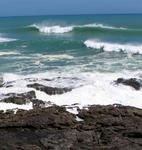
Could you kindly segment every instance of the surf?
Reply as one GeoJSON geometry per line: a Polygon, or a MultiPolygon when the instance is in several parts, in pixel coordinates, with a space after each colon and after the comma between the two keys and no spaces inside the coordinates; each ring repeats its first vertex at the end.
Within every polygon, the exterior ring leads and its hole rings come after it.
{"type": "Polygon", "coordinates": [[[43,23],[39,24],[33,24],[28,27],[32,29],[30,30],[35,30],[35,31],[37,30],[42,33],[46,33],[50,34],[53,33],[60,34],[72,32],[75,31],[73,32],[77,31],[76,32],[78,31],[79,33],[80,29],[84,30],[89,29],[91,30],[99,28],[97,29],[102,29],[117,30],[126,30],[127,28],[122,27],[118,27],[106,25],[94,23],[92,24],[76,25],[67,26],[57,25],[49,26],[51,25],[42,24],[43,23]]]}
{"type": "MultiPolygon", "coordinates": [[[[114,82],[116,79],[121,77],[126,78],[135,78],[141,79],[141,74],[142,72],[138,71],[133,72],[129,71],[125,71],[125,72],[108,73],[90,72],[80,72],[78,75],[64,72],[60,73],[54,72],[49,72],[37,74],[27,75],[26,76],[13,74],[4,74],[3,77],[3,83],[4,83],[10,86],[8,88],[2,87],[0,89],[0,95],[2,95],[10,93],[23,93],[28,92],[32,90],[36,92],[36,98],[43,101],[49,101],[53,104],[55,104],[61,106],[63,105],[70,106],[76,103],[80,108],[95,104],[104,105],[115,104],[119,104],[133,106],[140,108],[142,108],[142,104],[141,100],[142,96],[142,90],[136,91],[131,87],[123,85],[115,85],[114,82]],[[64,87],[69,88],[73,88],[72,91],[59,95],[53,95],[51,96],[41,91],[37,90],[34,89],[27,86],[29,84],[33,84],[36,83],[41,84],[47,86],[63,88],[64,87]],[[137,100],[137,103],[134,101],[137,100]]],[[[24,106],[26,107],[22,109],[29,109],[29,107],[24,106]]],[[[11,108],[15,108],[15,106],[11,106],[11,108]]],[[[7,107],[6,105],[3,106],[7,107]]]]}
{"type": "Polygon", "coordinates": [[[118,52],[122,51],[128,53],[137,53],[142,54],[142,44],[134,44],[128,43],[124,44],[109,42],[104,42],[97,40],[86,40],[84,43],[86,47],[96,49],[102,49],[104,51],[111,52],[113,51],[118,52]]]}
{"type": "Polygon", "coordinates": [[[0,37],[0,43],[11,42],[16,41],[18,39],[8,38],[4,37],[0,37]]]}
{"type": "Polygon", "coordinates": [[[20,55],[20,53],[19,52],[11,51],[6,52],[2,51],[0,51],[0,57],[5,56],[16,55],[20,55]]]}
{"type": "Polygon", "coordinates": [[[34,24],[30,27],[33,27],[39,30],[40,32],[45,33],[55,33],[60,34],[70,32],[73,30],[73,27],[69,26],[65,26],[65,27],[58,25],[52,26],[38,25],[34,24]]]}

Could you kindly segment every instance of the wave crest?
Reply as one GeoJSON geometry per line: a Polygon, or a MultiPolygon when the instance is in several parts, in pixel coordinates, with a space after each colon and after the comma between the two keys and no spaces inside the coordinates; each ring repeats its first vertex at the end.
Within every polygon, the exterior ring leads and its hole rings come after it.
{"type": "Polygon", "coordinates": [[[94,23],[95,24],[90,24],[79,26],[80,27],[92,27],[97,28],[108,29],[121,30],[126,30],[128,28],[121,27],[117,27],[106,25],[94,23]]]}
{"type": "Polygon", "coordinates": [[[4,56],[13,55],[20,55],[20,53],[18,52],[13,52],[15,51],[11,52],[13,51],[9,52],[0,52],[0,56],[4,56]]]}
{"type": "Polygon", "coordinates": [[[15,40],[17,39],[8,38],[0,37],[0,43],[7,42],[17,41],[15,40]]]}
{"type": "Polygon", "coordinates": [[[40,32],[47,33],[58,33],[56,34],[61,33],[65,33],[69,32],[73,30],[73,27],[69,26],[70,27],[63,27],[58,25],[56,26],[52,26],[38,25],[35,24],[31,26],[37,28],[40,32]]]}
{"type": "Polygon", "coordinates": [[[30,28],[34,28],[43,33],[54,33],[59,34],[71,32],[73,31],[82,28],[80,29],[87,28],[92,28],[90,29],[95,28],[107,29],[114,30],[126,30],[126,28],[121,27],[117,27],[106,25],[93,23],[93,24],[77,25],[67,26],[55,25],[51,26],[44,24],[34,24],[30,26],[30,28]]]}
{"type": "Polygon", "coordinates": [[[100,49],[104,49],[102,50],[110,52],[113,51],[119,52],[122,51],[129,53],[137,53],[142,54],[142,45],[125,44],[113,43],[103,42],[95,40],[88,40],[83,43],[89,48],[100,49]]]}

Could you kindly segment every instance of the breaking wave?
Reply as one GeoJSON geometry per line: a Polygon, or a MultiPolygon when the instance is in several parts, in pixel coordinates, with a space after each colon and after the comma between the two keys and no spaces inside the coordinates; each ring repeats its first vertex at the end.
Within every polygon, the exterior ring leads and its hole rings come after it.
{"type": "Polygon", "coordinates": [[[118,52],[122,51],[128,53],[137,53],[142,54],[142,44],[130,44],[132,43],[128,44],[123,44],[107,42],[103,42],[96,40],[88,40],[83,43],[89,48],[99,49],[103,49],[103,51],[107,51],[109,52],[114,51],[118,52]]]}
{"type": "Polygon", "coordinates": [[[77,27],[92,27],[96,28],[109,29],[113,29],[116,30],[114,29],[119,30],[126,30],[128,28],[121,27],[117,27],[106,25],[94,23],[95,24],[90,24],[79,26],[77,27]]]}
{"type": "Polygon", "coordinates": [[[45,33],[57,33],[58,34],[65,33],[69,32],[73,30],[73,27],[69,26],[70,27],[63,27],[58,25],[56,26],[50,26],[38,25],[35,24],[31,26],[34,27],[40,31],[40,32],[45,33]]]}
{"type": "Polygon", "coordinates": [[[0,43],[7,42],[17,41],[15,40],[17,39],[8,38],[0,37],[0,43]]]}
{"type": "Polygon", "coordinates": [[[13,51],[9,52],[0,52],[0,58],[2,56],[15,55],[19,55],[21,53],[17,52],[13,52],[15,51],[11,52],[13,51]]]}
{"type": "Polygon", "coordinates": [[[86,28],[91,30],[94,29],[99,28],[103,29],[118,30],[124,30],[127,28],[119,27],[109,26],[107,25],[99,24],[94,23],[94,24],[79,25],[65,26],[57,25],[51,26],[44,24],[34,24],[29,27],[33,29],[33,30],[37,30],[43,33],[54,33],[58,34],[67,33],[75,30],[76,31],[80,29],[84,29],[85,30],[86,28]]]}

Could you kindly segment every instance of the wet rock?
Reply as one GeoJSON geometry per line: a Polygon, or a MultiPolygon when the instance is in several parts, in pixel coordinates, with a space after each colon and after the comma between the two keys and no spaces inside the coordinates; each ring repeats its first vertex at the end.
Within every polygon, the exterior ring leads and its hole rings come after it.
{"type": "Polygon", "coordinates": [[[4,84],[0,83],[0,88],[4,86],[2,85],[4,84]]]}
{"type": "Polygon", "coordinates": [[[45,128],[49,127],[56,128],[63,128],[67,126],[71,126],[76,122],[75,117],[74,115],[66,111],[64,107],[52,106],[54,107],[44,108],[39,108],[27,111],[25,110],[18,110],[15,116],[13,113],[4,114],[3,116],[0,116],[0,128],[8,127],[12,127],[12,126],[16,127],[20,127],[41,128],[45,128]],[[1,119],[2,117],[2,121],[1,119]]]}
{"type": "Polygon", "coordinates": [[[135,78],[127,79],[119,78],[114,82],[117,84],[123,84],[124,85],[133,87],[135,90],[140,90],[141,86],[141,84],[139,80],[135,78]]]}
{"type": "Polygon", "coordinates": [[[129,132],[124,134],[124,136],[126,136],[130,138],[138,138],[142,139],[142,130],[132,130],[134,131],[129,131],[129,132]]]}
{"type": "Polygon", "coordinates": [[[31,101],[33,104],[33,109],[42,108],[52,106],[54,106],[54,104],[49,101],[46,102],[41,100],[35,99],[31,100],[31,101]]]}
{"type": "Polygon", "coordinates": [[[32,99],[33,107],[34,109],[39,108],[44,108],[46,104],[47,103],[41,100],[35,99],[33,101],[32,99]]]}
{"type": "Polygon", "coordinates": [[[20,94],[12,93],[5,95],[5,97],[8,97],[0,101],[3,102],[8,103],[12,103],[22,105],[30,102],[34,99],[36,98],[35,93],[34,91],[30,91],[30,92],[20,94]]]}
{"type": "Polygon", "coordinates": [[[0,148],[3,148],[11,150],[13,147],[13,150],[45,150],[49,149],[60,150],[107,150],[142,150],[142,110],[132,107],[126,107],[119,105],[111,106],[113,105],[105,106],[95,106],[90,106],[87,110],[85,109],[79,110],[78,118],[79,117],[83,119],[82,123],[76,121],[76,116],[66,111],[64,107],[53,106],[48,108],[38,108],[28,111],[22,110],[18,110],[16,115],[11,112],[6,113],[0,112],[0,148]]]}
{"type": "Polygon", "coordinates": [[[19,147],[16,149],[25,150],[42,150],[39,146],[33,145],[23,145],[19,147]]]}
{"type": "MultiPolygon", "coordinates": [[[[140,150],[142,147],[142,127],[141,129],[142,123],[142,110],[132,107],[125,107],[120,105],[116,106],[110,106],[92,106],[87,110],[80,110],[80,111],[78,116],[84,120],[86,126],[82,126],[84,131],[85,130],[92,130],[97,131],[98,139],[99,144],[103,147],[107,146],[109,147],[113,146],[117,149],[122,149],[125,147],[126,150],[133,149],[131,150],[136,149],[140,150]]],[[[94,137],[97,138],[97,136],[94,137]]]]}
{"type": "Polygon", "coordinates": [[[37,90],[43,91],[44,92],[49,95],[62,94],[68,92],[69,92],[73,89],[66,88],[62,88],[50,87],[46,86],[36,83],[34,84],[29,84],[28,87],[33,88],[37,90]]]}

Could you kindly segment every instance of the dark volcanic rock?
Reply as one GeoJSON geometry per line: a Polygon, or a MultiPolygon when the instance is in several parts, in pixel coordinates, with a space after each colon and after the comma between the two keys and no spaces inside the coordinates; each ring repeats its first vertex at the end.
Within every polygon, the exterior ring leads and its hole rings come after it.
{"type": "Polygon", "coordinates": [[[45,102],[41,100],[36,99],[35,91],[30,91],[30,92],[18,94],[14,93],[11,93],[4,96],[7,98],[2,99],[0,102],[11,103],[17,104],[20,105],[26,104],[31,102],[33,103],[33,107],[34,109],[37,108],[42,108],[46,106],[44,105],[50,106],[52,105],[50,101],[46,102],[45,102]]]}
{"type": "Polygon", "coordinates": [[[117,85],[118,84],[122,84],[133,87],[134,89],[139,90],[140,90],[141,86],[141,83],[135,78],[127,79],[119,78],[115,81],[117,85]]]}
{"type": "Polygon", "coordinates": [[[65,88],[61,88],[51,87],[46,86],[36,83],[34,84],[29,84],[28,87],[34,88],[34,89],[42,91],[48,94],[49,95],[62,94],[66,92],[68,92],[72,90],[72,89],[65,88]]]}
{"type": "Polygon", "coordinates": [[[86,109],[80,110],[78,116],[84,120],[83,122],[76,122],[76,116],[66,111],[64,107],[53,106],[49,108],[40,108],[28,111],[19,110],[15,116],[12,112],[0,113],[0,149],[5,150],[46,150],[50,149],[59,150],[125,150],[142,150],[142,110],[137,108],[120,106],[91,106],[87,111],[86,109]]]}
{"type": "Polygon", "coordinates": [[[131,107],[117,106],[116,107],[112,106],[91,106],[88,111],[86,110],[81,110],[79,114],[79,117],[83,119],[86,124],[82,128],[86,130],[91,130],[95,129],[95,131],[97,131],[98,136],[98,140],[100,144],[106,146],[110,147],[113,146],[117,149],[123,149],[127,150],[131,149],[133,150],[137,149],[140,150],[142,147],[142,110],[140,109],[135,108],[131,107]]]}
{"type": "Polygon", "coordinates": [[[39,108],[44,108],[47,103],[47,105],[51,105],[51,103],[49,102],[45,102],[41,100],[35,99],[31,100],[32,104],[33,102],[33,107],[34,109],[39,108]]]}
{"type": "Polygon", "coordinates": [[[35,93],[34,91],[30,91],[30,92],[20,94],[12,93],[6,95],[4,96],[9,97],[4,99],[0,102],[12,103],[22,105],[30,102],[34,99],[36,98],[35,93]]]}
{"type": "Polygon", "coordinates": [[[17,147],[17,149],[24,150],[43,150],[38,146],[34,145],[31,145],[27,144],[29,145],[24,145],[17,147]]]}
{"type": "Polygon", "coordinates": [[[53,106],[55,107],[43,108],[39,108],[27,111],[25,110],[18,110],[16,115],[12,114],[14,113],[9,112],[5,114],[2,115],[4,116],[0,116],[0,128],[9,127],[21,127],[37,128],[41,129],[49,127],[56,128],[64,128],[64,127],[73,125],[75,121],[75,116],[71,114],[68,112],[66,112],[64,107],[53,106]]]}

